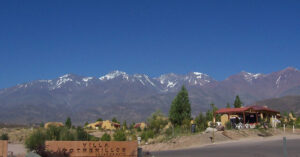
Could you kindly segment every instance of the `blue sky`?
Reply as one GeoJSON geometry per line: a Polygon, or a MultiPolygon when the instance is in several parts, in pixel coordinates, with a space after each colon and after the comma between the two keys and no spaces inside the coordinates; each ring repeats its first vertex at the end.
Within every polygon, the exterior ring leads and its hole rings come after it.
{"type": "Polygon", "coordinates": [[[283,69],[289,65],[300,69],[300,1],[296,0],[284,1],[265,1],[257,0],[247,1],[215,0],[203,1],[198,0],[190,1],[166,0],[162,1],[148,0],[126,1],[91,1],[58,1],[29,1],[0,1],[0,88],[10,87],[16,84],[39,79],[52,79],[67,73],[72,73],[87,76],[95,76],[99,77],[113,70],[121,70],[130,74],[137,73],[145,73],[152,77],[171,72],[183,74],[193,71],[206,73],[218,80],[222,80],[231,75],[243,71],[267,73],[283,69]]]}

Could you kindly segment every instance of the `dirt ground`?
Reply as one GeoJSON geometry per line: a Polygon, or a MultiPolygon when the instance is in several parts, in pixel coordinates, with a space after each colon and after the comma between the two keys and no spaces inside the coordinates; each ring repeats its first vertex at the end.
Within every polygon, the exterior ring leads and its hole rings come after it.
{"type": "MultiPolygon", "coordinates": [[[[285,134],[282,129],[268,129],[268,131],[262,131],[255,129],[249,129],[245,130],[233,130],[219,131],[214,133],[215,138],[214,143],[215,144],[227,142],[244,141],[268,140],[276,138],[280,138],[283,136],[288,136],[291,138],[300,138],[300,129],[297,129],[293,134],[291,129],[286,129],[286,130],[285,134]]],[[[150,151],[150,152],[154,151],[171,150],[184,149],[204,146],[213,144],[211,140],[212,134],[213,133],[201,133],[193,135],[179,137],[173,139],[169,141],[159,143],[149,144],[142,145],[143,151],[150,151]]]]}

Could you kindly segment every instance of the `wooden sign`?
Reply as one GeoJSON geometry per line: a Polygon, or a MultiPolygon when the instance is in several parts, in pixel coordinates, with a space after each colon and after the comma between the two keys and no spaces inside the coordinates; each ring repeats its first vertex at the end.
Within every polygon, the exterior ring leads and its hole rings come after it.
{"type": "Polygon", "coordinates": [[[138,146],[137,141],[126,141],[122,142],[114,141],[109,142],[101,141],[46,141],[45,146],[46,144],[46,149],[50,151],[56,152],[60,150],[65,152],[70,153],[70,157],[137,157],[137,150],[138,146]]]}
{"type": "Polygon", "coordinates": [[[7,157],[8,146],[8,142],[6,141],[0,140],[0,157],[7,157]]]}

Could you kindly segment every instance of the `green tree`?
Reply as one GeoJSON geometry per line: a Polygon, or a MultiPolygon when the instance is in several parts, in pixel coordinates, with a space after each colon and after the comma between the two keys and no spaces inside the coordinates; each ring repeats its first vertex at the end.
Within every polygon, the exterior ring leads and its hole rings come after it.
{"type": "MultiPolygon", "coordinates": [[[[212,109],[211,118],[212,116],[211,120],[212,119],[215,113],[218,109],[215,105],[216,104],[212,103],[210,105],[212,109]]],[[[221,116],[217,114],[215,118],[217,118],[214,120],[219,121],[220,121],[220,118],[221,116]]]]}
{"type": "Polygon", "coordinates": [[[234,107],[236,108],[240,108],[242,105],[243,104],[239,97],[239,95],[237,95],[234,102],[234,107]]]}
{"type": "Polygon", "coordinates": [[[68,117],[65,122],[65,126],[69,129],[73,126],[72,125],[71,119],[72,118],[68,117]]]}
{"type": "Polygon", "coordinates": [[[229,103],[227,103],[226,106],[226,108],[231,108],[229,103]]]}
{"type": "Polygon", "coordinates": [[[169,118],[171,122],[174,126],[181,126],[184,120],[188,119],[189,121],[191,118],[191,105],[189,99],[188,92],[184,86],[183,85],[181,89],[179,92],[172,102],[172,104],[169,113],[169,118]]]}
{"type": "Polygon", "coordinates": [[[111,141],[111,136],[108,134],[106,133],[102,135],[101,140],[102,141],[111,141]]]}
{"type": "Polygon", "coordinates": [[[124,120],[122,125],[122,129],[127,130],[127,124],[126,120],[124,120]]]}
{"type": "Polygon", "coordinates": [[[113,134],[114,140],[115,141],[126,141],[126,135],[124,131],[122,130],[118,130],[113,134]]]}
{"type": "Polygon", "coordinates": [[[113,116],[112,121],[112,122],[120,124],[120,123],[115,116],[114,118],[113,116]]]}
{"type": "Polygon", "coordinates": [[[102,118],[98,118],[97,121],[103,121],[103,119],[102,118]]]}
{"type": "Polygon", "coordinates": [[[207,120],[205,116],[200,112],[198,116],[195,118],[195,122],[197,127],[199,130],[200,131],[204,131],[207,127],[207,120]]]}
{"type": "Polygon", "coordinates": [[[45,127],[44,126],[44,122],[41,122],[40,125],[41,128],[45,127]]]}

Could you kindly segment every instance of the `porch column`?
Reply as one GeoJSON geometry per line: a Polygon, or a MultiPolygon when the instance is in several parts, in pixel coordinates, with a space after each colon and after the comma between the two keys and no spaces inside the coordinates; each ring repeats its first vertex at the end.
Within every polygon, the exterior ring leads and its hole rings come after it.
{"type": "Polygon", "coordinates": [[[258,113],[256,111],[256,123],[258,123],[258,113]]]}
{"type": "Polygon", "coordinates": [[[245,112],[243,112],[243,117],[244,125],[246,121],[245,120],[245,112]]]}

